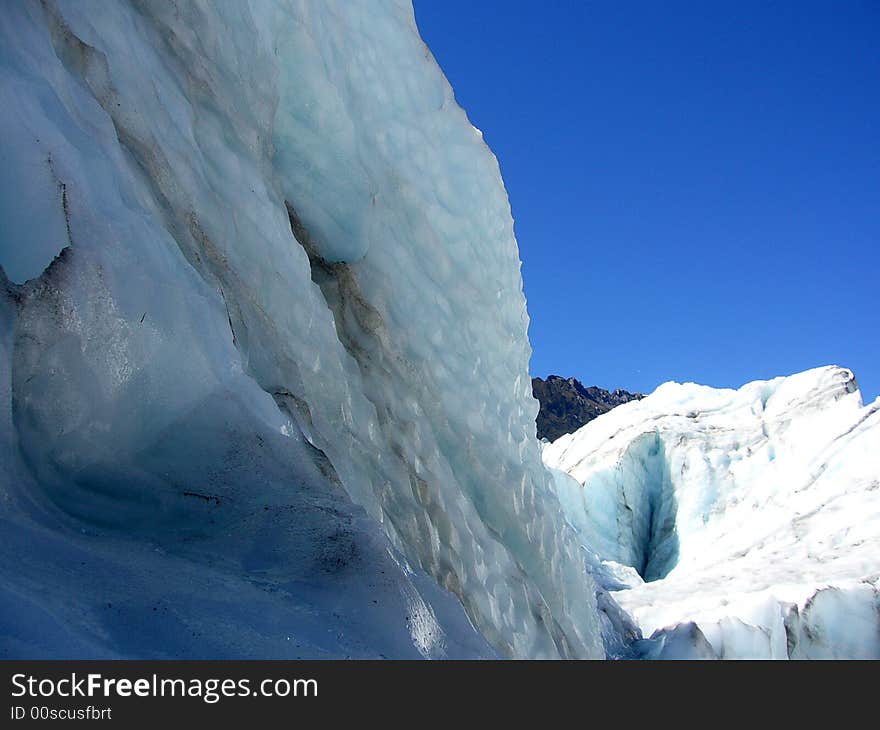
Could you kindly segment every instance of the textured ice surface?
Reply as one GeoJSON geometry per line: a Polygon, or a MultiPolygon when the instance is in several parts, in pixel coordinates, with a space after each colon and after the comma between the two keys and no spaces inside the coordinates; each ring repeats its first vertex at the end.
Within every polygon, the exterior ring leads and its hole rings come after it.
{"type": "Polygon", "coordinates": [[[624,405],[543,448],[545,463],[557,470],[555,484],[570,522],[579,529],[582,540],[604,561],[605,585],[650,638],[640,643],[644,655],[667,657],[693,656],[790,658],[880,658],[880,399],[865,407],[851,371],[828,366],[774,380],[749,383],[738,390],[719,390],[692,384],[667,383],[643,400],[624,405]]]}
{"type": "Polygon", "coordinates": [[[603,635],[592,582],[574,531],[566,526],[534,438],[536,404],[530,393],[526,312],[510,210],[496,160],[462,110],[417,31],[410,3],[390,0],[244,2],[51,0],[0,4],[0,130],[3,134],[0,261],[7,276],[3,308],[2,616],[5,655],[249,656],[468,655],[501,655],[545,657],[601,655],[603,635]]]}

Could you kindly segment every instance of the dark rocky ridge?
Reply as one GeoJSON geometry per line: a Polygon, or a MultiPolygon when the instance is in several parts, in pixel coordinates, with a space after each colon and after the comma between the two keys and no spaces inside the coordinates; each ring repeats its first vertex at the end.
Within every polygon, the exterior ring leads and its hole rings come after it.
{"type": "Polygon", "coordinates": [[[532,378],[533,395],[539,401],[540,409],[536,420],[538,439],[545,438],[552,441],[567,433],[572,433],[593,419],[617,406],[630,401],[641,399],[644,395],[619,389],[611,391],[595,386],[585,387],[575,378],[565,378],[555,375],[549,375],[546,380],[539,378],[532,378]]]}

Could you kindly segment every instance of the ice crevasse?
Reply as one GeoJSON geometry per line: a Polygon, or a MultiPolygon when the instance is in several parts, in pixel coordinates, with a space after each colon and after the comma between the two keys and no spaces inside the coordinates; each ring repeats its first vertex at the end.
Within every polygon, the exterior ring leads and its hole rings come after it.
{"type": "Polygon", "coordinates": [[[4,272],[0,305],[0,500],[0,653],[4,656],[330,657],[421,656],[603,657],[608,637],[576,530],[566,524],[534,436],[536,405],[530,393],[528,325],[510,209],[496,160],[468,119],[418,32],[410,3],[395,0],[210,2],[161,0],[17,0],[0,6],[0,263],[4,272]]]}
{"type": "Polygon", "coordinates": [[[628,403],[545,447],[542,457],[555,472],[555,485],[567,516],[600,567],[594,574],[638,625],[646,639],[634,642],[643,656],[670,658],[880,658],[880,399],[865,406],[852,371],[838,367],[822,367],[787,377],[750,383],[737,390],[667,382],[642,401],[628,403]]]}

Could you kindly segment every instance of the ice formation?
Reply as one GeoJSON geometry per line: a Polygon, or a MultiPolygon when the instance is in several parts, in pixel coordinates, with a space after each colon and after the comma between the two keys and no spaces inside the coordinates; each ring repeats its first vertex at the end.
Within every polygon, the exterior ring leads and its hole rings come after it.
{"type": "Polygon", "coordinates": [[[195,0],[19,0],[0,4],[0,547],[0,657],[323,657],[878,656],[879,403],[864,408],[850,372],[832,367],[727,391],[670,383],[544,448],[542,465],[528,366],[527,318],[510,211],[497,162],[463,112],[417,30],[410,3],[398,0],[204,2],[195,0]]]}
{"type": "Polygon", "coordinates": [[[851,371],[827,366],[784,378],[750,383],[737,390],[719,390],[692,384],[667,383],[643,400],[625,404],[544,448],[544,462],[555,470],[555,485],[569,519],[599,566],[594,572],[648,638],[634,643],[643,656],[673,658],[880,658],[880,399],[865,407],[851,371]]]}
{"type": "Polygon", "coordinates": [[[462,110],[416,28],[411,4],[397,0],[215,2],[49,0],[4,2],[0,10],[2,268],[2,499],[0,651],[6,656],[603,656],[604,650],[593,586],[574,530],[565,525],[533,433],[537,405],[530,394],[528,324],[510,210],[496,160],[462,110]]]}

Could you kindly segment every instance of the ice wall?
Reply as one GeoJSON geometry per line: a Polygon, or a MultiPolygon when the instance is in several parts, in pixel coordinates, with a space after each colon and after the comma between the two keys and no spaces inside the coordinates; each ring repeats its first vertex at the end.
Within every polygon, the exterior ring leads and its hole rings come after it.
{"type": "Polygon", "coordinates": [[[569,519],[603,564],[603,581],[622,608],[630,613],[648,638],[640,646],[645,655],[657,657],[708,656],[728,658],[880,658],[880,460],[880,400],[865,406],[851,370],[828,366],[773,380],[749,383],[738,390],[719,390],[691,384],[666,383],[642,401],[626,404],[545,447],[543,455],[548,466],[559,470],[555,484],[569,519]]]}
{"type": "MultiPolygon", "coordinates": [[[[25,611],[40,610],[74,653],[224,655],[288,654],[272,637],[280,625],[314,655],[406,655],[405,644],[422,655],[485,655],[489,651],[456,606],[502,656],[601,656],[596,600],[579,544],[565,523],[539,456],[528,370],[527,318],[510,211],[496,160],[455,102],[452,91],[418,34],[410,3],[388,0],[243,2],[48,0],[5,2],[0,9],[0,128],[3,134],[0,261],[7,276],[3,323],[5,383],[3,491],[6,502],[4,565],[20,560],[30,539],[40,545],[20,575],[4,567],[7,654],[33,654],[39,642],[17,618],[25,611]],[[170,610],[197,634],[223,637],[201,643],[184,630],[152,645],[146,599],[158,573],[175,574],[170,610]],[[232,589],[267,604],[262,621],[236,614],[236,601],[203,599],[232,589]],[[117,570],[133,588],[117,598],[134,618],[112,619],[103,599],[117,570]],[[72,609],[61,616],[51,602],[52,589],[72,591],[72,609]],[[82,567],[57,570],[59,554],[82,551],[82,567]],[[366,620],[373,605],[391,604],[366,620]]],[[[48,639],[38,653],[53,654],[48,639]]]]}

